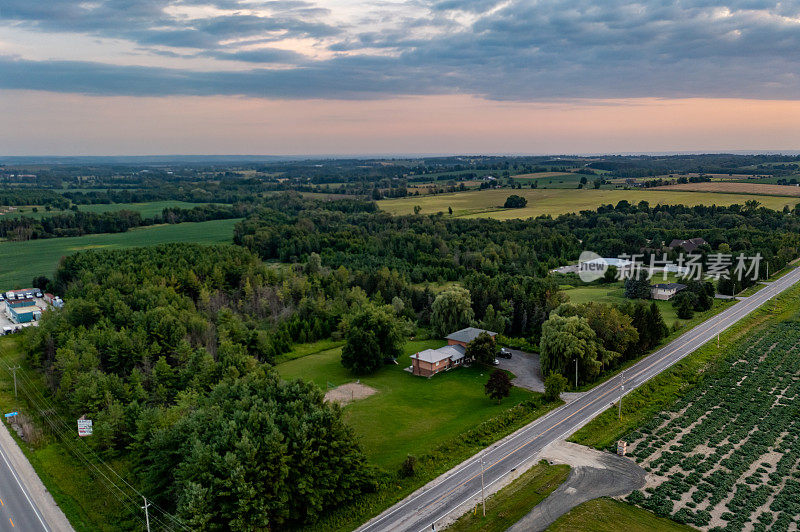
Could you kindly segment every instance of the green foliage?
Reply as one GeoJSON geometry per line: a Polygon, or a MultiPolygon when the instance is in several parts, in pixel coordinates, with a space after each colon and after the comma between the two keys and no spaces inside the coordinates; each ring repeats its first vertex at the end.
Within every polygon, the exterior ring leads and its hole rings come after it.
{"type": "Polygon", "coordinates": [[[442,337],[449,335],[451,333],[469,326],[474,318],[474,313],[469,291],[460,287],[454,287],[440,293],[433,302],[430,321],[435,331],[442,337]]]}
{"type": "Polygon", "coordinates": [[[559,399],[562,392],[566,390],[568,383],[567,379],[563,375],[551,371],[546,378],[544,383],[545,385],[545,398],[550,401],[554,401],[559,399]]]}
{"type": "Polygon", "coordinates": [[[572,366],[574,360],[578,359],[579,372],[584,380],[592,380],[600,373],[604,348],[589,324],[586,318],[579,316],[563,317],[555,313],[543,324],[540,345],[540,361],[542,373],[548,375],[553,372],[563,375],[567,373],[572,366]]]}
{"type": "Polygon", "coordinates": [[[234,530],[251,530],[254,525],[271,528],[312,521],[327,509],[348,500],[373,485],[364,457],[336,406],[324,402],[323,394],[317,387],[300,381],[283,382],[271,370],[258,370],[236,379],[226,379],[201,398],[187,397],[166,414],[166,419],[176,419],[169,425],[149,414],[147,423],[140,424],[135,451],[145,481],[153,490],[157,502],[169,508],[175,507],[179,517],[191,528],[234,530]]]}
{"type": "Polygon", "coordinates": [[[481,332],[476,338],[467,344],[465,355],[466,358],[472,359],[481,364],[492,365],[499,352],[499,348],[496,343],[494,338],[485,332],[481,332]]]}
{"type": "Polygon", "coordinates": [[[642,271],[640,271],[636,274],[626,278],[624,282],[624,293],[626,298],[633,299],[649,299],[651,296],[650,281],[642,271]]]}
{"type": "Polygon", "coordinates": [[[505,201],[504,208],[523,208],[527,206],[527,199],[524,197],[515,194],[511,194],[505,201]]]}
{"type": "Polygon", "coordinates": [[[404,337],[407,329],[394,314],[390,307],[376,307],[368,305],[345,320],[345,344],[342,350],[341,362],[347,368],[355,373],[362,374],[373,373],[388,361],[398,358],[403,352],[404,337]]]}
{"type": "Polygon", "coordinates": [[[691,319],[694,314],[694,309],[698,304],[698,296],[692,292],[684,290],[675,295],[673,299],[673,305],[676,310],[677,316],[682,319],[691,319]]]}
{"type": "Polygon", "coordinates": [[[417,460],[416,456],[412,455],[407,455],[400,468],[400,476],[405,477],[411,477],[415,475],[416,471],[417,464],[417,460]]]}
{"type": "Polygon", "coordinates": [[[490,398],[498,400],[497,401],[500,405],[501,400],[509,395],[512,386],[511,381],[507,373],[503,370],[493,370],[485,386],[485,392],[490,398]]]}

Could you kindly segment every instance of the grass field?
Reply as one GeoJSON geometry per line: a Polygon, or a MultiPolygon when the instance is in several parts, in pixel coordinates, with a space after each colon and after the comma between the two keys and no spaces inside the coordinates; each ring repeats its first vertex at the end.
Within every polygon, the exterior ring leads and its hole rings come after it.
{"type": "Polygon", "coordinates": [[[600,498],[583,503],[561,517],[548,528],[546,532],[654,532],[689,532],[695,529],[657,516],[640,508],[608,498],[600,498]]]}
{"type": "MultiPolygon", "coordinates": [[[[10,431],[50,493],[77,531],[104,531],[119,530],[123,525],[134,526],[117,499],[118,493],[112,493],[100,478],[93,476],[83,459],[77,457],[70,449],[84,449],[82,455],[97,466],[97,462],[83,445],[76,433],[67,434],[66,440],[60,440],[49,430],[47,424],[32,403],[28,403],[27,396],[36,397],[37,403],[44,404],[48,395],[43,378],[25,364],[18,336],[2,336],[0,340],[0,358],[4,367],[20,365],[21,369],[17,371],[18,384],[20,391],[18,400],[14,398],[14,389],[12,377],[5,369],[0,372],[0,406],[3,412],[14,410],[31,418],[37,426],[44,429],[44,437],[41,443],[32,446],[19,439],[15,431],[10,431]]],[[[127,464],[118,460],[107,460],[108,464],[121,475],[126,476],[127,464]]]]}
{"type": "Polygon", "coordinates": [[[623,199],[635,204],[643,200],[652,204],[719,205],[743,204],[749,200],[756,199],[766,207],[780,210],[786,205],[793,207],[800,199],[772,196],[757,196],[746,194],[723,194],[711,192],[695,192],[652,190],[536,189],[492,189],[488,190],[382,200],[378,202],[380,208],[392,214],[412,214],[415,205],[420,206],[423,214],[448,213],[448,207],[452,207],[456,216],[504,219],[533,217],[541,215],[556,215],[596,208],[605,204],[616,204],[623,199]],[[528,206],[518,209],[503,209],[502,205],[510,194],[523,195],[528,201],[528,206]]]}
{"type": "Polygon", "coordinates": [[[223,243],[232,241],[233,227],[238,220],[233,219],[203,222],[153,226],[134,229],[124,233],[89,235],[77,237],[45,239],[22,242],[0,242],[0,291],[30,285],[33,277],[40,275],[52,276],[61,257],[85,250],[99,248],[114,249],[174,242],[223,243]]]}
{"type": "Polygon", "coordinates": [[[452,532],[503,532],[518,521],[566,480],[570,470],[569,465],[552,465],[543,460],[492,496],[486,501],[486,516],[484,517],[480,508],[461,517],[446,530],[452,532]]]}
{"type": "MultiPolygon", "coordinates": [[[[437,340],[408,342],[398,365],[385,366],[374,375],[360,378],[361,382],[378,390],[376,394],[350,404],[344,408],[346,420],[356,431],[369,458],[375,465],[390,470],[396,469],[408,454],[420,455],[454,438],[466,430],[533,396],[531,392],[513,387],[511,395],[499,405],[485,396],[483,387],[488,377],[487,369],[475,366],[460,368],[427,379],[411,375],[403,369],[410,366],[410,355],[424,349],[441,347],[445,342],[437,340]]],[[[288,379],[299,378],[314,382],[324,390],[329,383],[336,386],[358,379],[340,364],[341,346],[280,364],[276,367],[282,377],[288,379]]]]}
{"type": "Polygon", "coordinates": [[[586,177],[589,184],[592,179],[597,179],[598,176],[592,176],[568,172],[540,172],[542,173],[520,174],[512,176],[515,182],[520,183],[526,186],[533,182],[537,182],[537,188],[557,188],[577,189],[582,177],[586,177]]]}
{"type": "Polygon", "coordinates": [[[729,182],[718,181],[714,182],[710,182],[679,184],[660,187],[656,187],[655,190],[688,191],[722,193],[745,194],[764,196],[777,196],[800,197],[800,187],[783,185],[761,183],[729,182]]]}
{"type": "MultiPolygon", "coordinates": [[[[132,203],[92,204],[78,206],[80,211],[97,213],[110,212],[114,212],[122,210],[129,210],[138,212],[145,218],[152,218],[153,216],[160,215],[163,209],[169,207],[178,207],[186,209],[204,205],[210,205],[207,203],[194,203],[179,201],[158,201],[154,202],[132,203]]],[[[3,217],[15,217],[24,216],[37,219],[58,214],[70,213],[73,211],[67,210],[54,210],[48,211],[42,206],[37,206],[29,205],[16,207],[14,211],[8,211],[8,207],[0,207],[0,212],[4,212],[3,217]],[[36,212],[32,211],[34,207],[38,208],[36,212]]]]}

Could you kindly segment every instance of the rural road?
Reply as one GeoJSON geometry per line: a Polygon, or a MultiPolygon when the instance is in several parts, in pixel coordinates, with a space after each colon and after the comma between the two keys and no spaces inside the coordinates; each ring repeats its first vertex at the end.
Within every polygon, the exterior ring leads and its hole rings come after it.
{"type": "Polygon", "coordinates": [[[42,483],[9,432],[4,422],[0,422],[0,530],[45,531],[59,532],[73,529],[42,483]]]}
{"type": "MultiPolygon", "coordinates": [[[[543,417],[536,420],[506,438],[467,460],[387,510],[358,529],[362,532],[395,531],[421,532],[444,523],[449,514],[461,506],[477,502],[481,492],[481,454],[484,461],[484,480],[488,493],[493,493],[492,487],[511,471],[528,464],[548,444],[571,434],[609,407],[621,395],[622,375],[617,375],[543,417]]],[[[624,371],[624,393],[628,393],[716,337],[718,333],[726,329],[769,300],[800,281],[800,267],[766,286],[745,300],[740,301],[692,329],[624,371]]]]}

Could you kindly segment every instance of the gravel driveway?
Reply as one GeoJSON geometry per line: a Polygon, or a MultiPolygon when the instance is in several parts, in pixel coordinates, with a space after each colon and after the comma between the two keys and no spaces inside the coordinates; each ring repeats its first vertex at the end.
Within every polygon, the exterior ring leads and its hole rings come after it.
{"type": "Polygon", "coordinates": [[[508,359],[498,358],[500,363],[498,367],[511,372],[517,377],[512,380],[513,385],[533,391],[543,393],[545,390],[540,368],[539,355],[518,350],[512,349],[508,349],[512,354],[512,358],[508,359]]]}

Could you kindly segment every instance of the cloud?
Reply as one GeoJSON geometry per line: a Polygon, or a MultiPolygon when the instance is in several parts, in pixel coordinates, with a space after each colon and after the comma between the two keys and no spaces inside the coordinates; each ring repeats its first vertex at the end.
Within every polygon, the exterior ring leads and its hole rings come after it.
{"type": "Polygon", "coordinates": [[[656,0],[626,1],[556,0],[445,0],[429,3],[414,1],[401,4],[374,2],[364,11],[348,9],[349,3],[325,2],[326,7],[305,1],[245,2],[225,0],[183,2],[107,0],[79,3],[67,0],[51,0],[45,8],[27,0],[5,0],[3,18],[35,32],[70,32],[126,39],[134,49],[176,58],[201,57],[240,64],[236,71],[118,65],[94,62],[0,57],[0,88],[29,89],[96,94],[155,95],[241,95],[269,98],[386,98],[399,95],[438,94],[469,94],[497,100],[531,101],[570,98],[688,97],[729,97],[800,100],[800,2],[769,3],[750,0],[689,0],[669,4],[656,0]]]}

